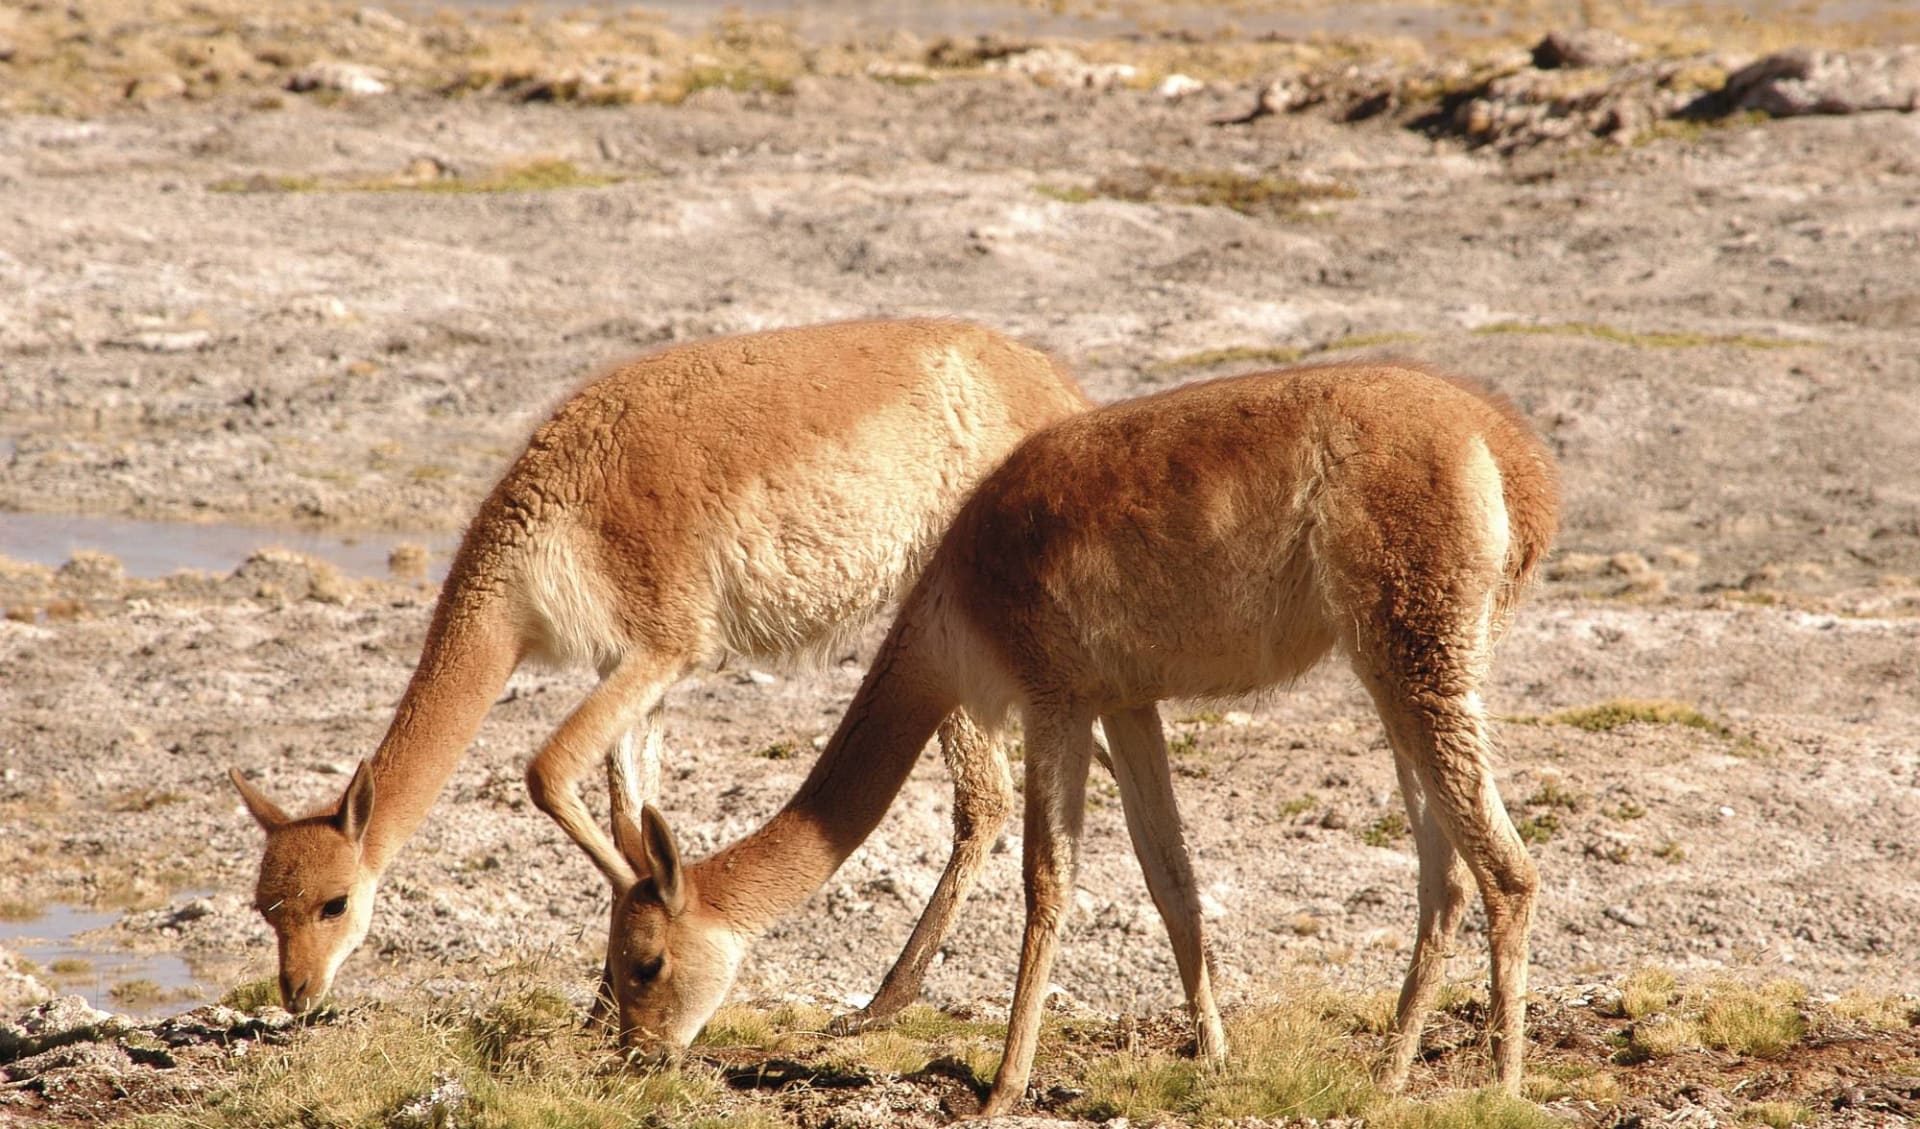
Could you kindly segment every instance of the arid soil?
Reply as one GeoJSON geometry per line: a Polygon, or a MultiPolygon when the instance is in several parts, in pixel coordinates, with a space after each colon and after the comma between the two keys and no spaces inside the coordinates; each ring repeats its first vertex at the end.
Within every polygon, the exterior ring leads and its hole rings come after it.
{"type": "MultiPolygon", "coordinates": [[[[1103,401],[1296,357],[1408,356],[1479,377],[1513,398],[1562,459],[1566,515],[1558,553],[1499,653],[1492,684],[1506,803],[1531,834],[1544,885],[1532,967],[1549,989],[1659,965],[1689,976],[1797,977],[1816,995],[1920,993],[1920,695],[1920,119],[1911,113],[1663,118],[1623,132],[1469,120],[1454,94],[1418,106],[1411,75],[1446,72],[1447,55],[1261,72],[1257,50],[1177,98],[1149,76],[1111,82],[996,48],[962,67],[927,69],[928,46],[893,39],[880,74],[804,72],[764,90],[705,85],[670,100],[528,101],[490,88],[459,98],[394,80],[385,94],[262,92],[278,71],[221,89],[0,115],[0,508],[442,537],[456,530],[536,421],[593,370],[636,350],[694,337],[845,317],[932,313],[972,317],[1055,350],[1103,401]],[[1382,113],[1350,114],[1357,72],[1391,95],[1382,113]]],[[[272,972],[272,938],[248,905],[259,836],[223,777],[236,764],[291,806],[329,801],[379,737],[417,654],[435,592],[424,580],[348,577],[296,556],[267,554],[229,573],[128,580],[112,560],[82,555],[64,568],[0,563],[0,904],[16,915],[56,902],[135,907],[99,944],[184,951],[213,991],[272,972]]],[[[1251,703],[1170,704],[1181,795],[1228,1000],[1252,1000],[1307,968],[1358,991],[1396,986],[1415,923],[1414,861],[1378,722],[1343,669],[1251,703]]],[[[586,672],[521,671],[384,889],[369,941],[341,974],[348,999],[471,982],[516,953],[557,953],[583,1002],[604,928],[605,892],[591,866],[525,798],[524,762],[590,684],[586,672]]],[[[790,794],[857,683],[879,628],[853,656],[823,670],[703,673],[671,695],[667,810],[696,857],[755,826],[790,794]]],[[[773,929],[747,966],[738,996],[858,1003],[903,941],[945,859],[949,784],[930,756],[878,831],[803,913],[773,929]]],[[[1099,780],[1058,985],[1084,1007],[1152,1015],[1179,1001],[1171,954],[1130,854],[1112,782],[1099,780]]],[[[1019,839],[1010,830],[927,985],[934,1002],[1004,1000],[1020,930],[1019,839]]],[[[1622,74],[1645,60],[1598,73],[1679,104],[1673,81],[1622,74]]],[[[1651,55],[1728,76],[1753,56],[1651,55]]],[[[1127,43],[1053,45],[1083,60],[1123,60],[1127,43]]],[[[1479,975],[1483,937],[1471,921],[1455,976],[1479,975]]]]}

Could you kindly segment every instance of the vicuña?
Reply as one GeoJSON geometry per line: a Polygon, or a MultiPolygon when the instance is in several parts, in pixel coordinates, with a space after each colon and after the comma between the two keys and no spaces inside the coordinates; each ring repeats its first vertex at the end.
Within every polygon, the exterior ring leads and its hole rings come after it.
{"type": "MultiPolygon", "coordinates": [[[[975,325],[938,319],[829,324],[708,341],[643,356],[584,387],[543,424],[476,514],[450,567],[418,666],[374,755],[360,765],[339,801],[305,818],[292,818],[236,770],[230,776],[267,836],[255,903],[279,937],[279,990],[288,1008],[302,1011],[326,995],[343,960],[367,935],[378,881],[428,812],[513,670],[527,659],[596,668],[601,680],[534,756],[526,777],[532,797],[622,890],[635,876],[580,797],[579,784],[604,759],[615,811],[635,810],[658,794],[663,694],[687,673],[733,654],[755,660],[831,653],[912,582],[968,489],[1026,435],[1088,406],[1076,383],[1047,357],[975,325]]],[[[848,1025],[885,1017],[916,997],[926,967],[1011,807],[1013,786],[1003,753],[960,715],[937,722],[956,784],[954,853],[920,924],[871,1005],[848,1025]]]]}
{"type": "Polygon", "coordinates": [[[1527,953],[1537,874],[1496,792],[1481,690],[1493,646],[1555,532],[1558,486],[1551,456],[1507,403],[1439,374],[1397,365],[1330,365],[1209,382],[1069,418],[1026,440],[968,499],[900,613],[832,740],[795,797],[761,829],[700,863],[685,866],[657,810],[615,820],[616,842],[641,878],[616,903],[609,953],[623,1039],[631,1045],[686,1045],[717,1009],[753,936],[813,894],[877,824],[934,729],[958,707],[983,720],[1019,710],[1026,742],[1024,852],[1027,918],[1003,1064],[984,1112],[1003,1115],[1020,1101],[1029,1077],[1048,979],[1073,887],[1094,721],[1104,726],[1135,852],[1172,941],[1203,1057],[1226,1053],[1204,953],[1202,918],[1173,795],[1157,703],[1164,698],[1219,698],[1288,683],[1337,649],[1362,680],[1384,722],[1420,855],[1419,926],[1382,1079],[1403,1084],[1474,881],[1487,910],[1492,956],[1491,1044],[1497,1080],[1510,1091],[1520,1084],[1527,953]]]}

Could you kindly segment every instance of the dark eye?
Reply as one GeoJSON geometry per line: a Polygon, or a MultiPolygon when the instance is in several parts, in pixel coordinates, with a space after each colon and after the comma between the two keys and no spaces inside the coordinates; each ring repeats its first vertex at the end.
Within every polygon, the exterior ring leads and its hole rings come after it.
{"type": "Polygon", "coordinates": [[[323,920],[329,920],[341,917],[346,911],[349,899],[344,895],[327,901],[321,908],[320,915],[323,920]]]}
{"type": "Polygon", "coordinates": [[[664,963],[664,956],[657,956],[647,960],[635,962],[632,967],[632,974],[634,979],[642,983],[648,983],[657,978],[662,970],[664,963]]]}

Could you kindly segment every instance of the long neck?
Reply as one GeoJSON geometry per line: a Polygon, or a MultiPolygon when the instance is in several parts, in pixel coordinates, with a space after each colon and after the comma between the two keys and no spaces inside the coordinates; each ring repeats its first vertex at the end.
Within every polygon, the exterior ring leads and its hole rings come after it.
{"type": "Polygon", "coordinates": [[[904,610],[850,705],[836,733],[793,799],[760,829],[693,867],[692,874],[700,898],[742,932],[759,932],[815,893],[876,827],[941,721],[957,706],[957,699],[929,667],[925,633],[914,629],[904,610]]]}
{"type": "Polygon", "coordinates": [[[518,661],[519,653],[496,596],[471,597],[457,566],[436,611],[421,658],[385,736],[371,761],[375,798],[366,833],[363,861],[376,872],[383,872],[405,842],[423,822],[518,661]]]}

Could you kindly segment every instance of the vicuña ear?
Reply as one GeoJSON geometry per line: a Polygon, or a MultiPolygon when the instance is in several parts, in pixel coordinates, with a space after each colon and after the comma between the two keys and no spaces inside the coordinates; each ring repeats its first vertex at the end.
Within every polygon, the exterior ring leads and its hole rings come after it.
{"type": "MultiPolygon", "coordinates": [[[[645,836],[626,807],[616,804],[611,812],[613,833],[616,846],[637,878],[644,878],[650,870],[646,849],[645,836]]],[[[638,881],[632,882],[614,881],[614,893],[616,901],[624,896],[638,881]]]]}
{"type": "Polygon", "coordinates": [[[270,832],[289,822],[290,818],[286,812],[250,783],[237,768],[229,768],[229,778],[237,789],[249,811],[263,829],[270,832]]]}
{"type": "Polygon", "coordinates": [[[616,836],[622,839],[621,848],[638,875],[652,877],[659,897],[670,915],[677,915],[685,909],[686,895],[683,869],[677,846],[663,816],[656,807],[643,805],[640,826],[634,827],[631,820],[623,818],[616,822],[616,836]]]}
{"type": "Polygon", "coordinates": [[[335,827],[350,841],[357,844],[361,841],[372,812],[375,796],[375,791],[369,763],[363,758],[350,782],[334,819],[335,827]]]}

